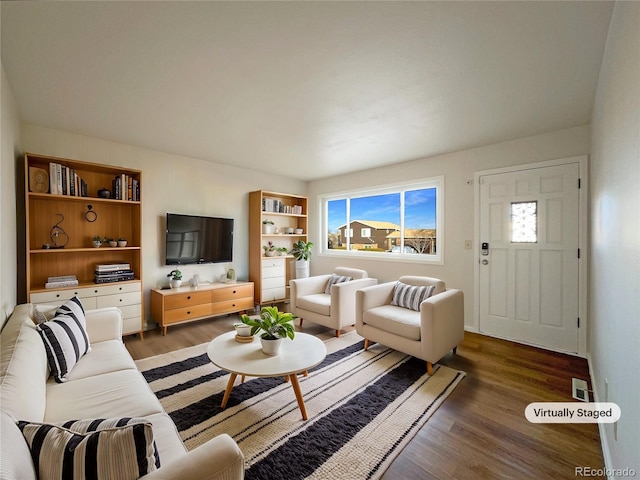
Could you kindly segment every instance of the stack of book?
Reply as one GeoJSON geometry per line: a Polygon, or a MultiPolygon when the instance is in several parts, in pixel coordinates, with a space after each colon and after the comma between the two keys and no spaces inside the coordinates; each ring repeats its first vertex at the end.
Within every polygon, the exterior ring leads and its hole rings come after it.
{"type": "Polygon", "coordinates": [[[118,264],[95,264],[94,280],[97,284],[131,280],[134,280],[134,273],[131,269],[129,263],[122,263],[118,264]]]}
{"type": "Polygon", "coordinates": [[[140,201],[140,184],[138,180],[127,174],[115,175],[112,183],[112,187],[114,198],[119,200],[140,201]]]}
{"type": "Polygon", "coordinates": [[[56,288],[67,287],[78,286],[79,283],[75,275],[69,275],[65,276],[57,276],[49,277],[45,284],[45,288],[56,288]]]}
{"type": "Polygon", "coordinates": [[[87,189],[87,183],[77,175],[74,169],[66,166],[55,163],[49,163],[49,173],[50,193],[52,194],[84,197],[88,196],[87,189]]]}

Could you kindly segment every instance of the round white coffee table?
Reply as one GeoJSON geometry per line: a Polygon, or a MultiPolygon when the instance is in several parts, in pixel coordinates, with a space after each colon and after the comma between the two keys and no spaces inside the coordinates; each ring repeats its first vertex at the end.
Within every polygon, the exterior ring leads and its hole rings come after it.
{"type": "Polygon", "coordinates": [[[283,339],[278,355],[268,356],[262,352],[259,335],[254,336],[253,342],[247,343],[240,343],[235,340],[236,331],[232,331],[214,338],[210,343],[207,349],[207,353],[212,363],[222,369],[231,373],[223,398],[221,407],[225,408],[236,379],[237,375],[259,377],[274,377],[283,376],[291,382],[302,416],[303,420],[307,420],[307,415],[297,376],[298,373],[304,372],[322,362],[326,356],[326,348],[323,342],[314,336],[297,332],[294,340],[283,339]]]}

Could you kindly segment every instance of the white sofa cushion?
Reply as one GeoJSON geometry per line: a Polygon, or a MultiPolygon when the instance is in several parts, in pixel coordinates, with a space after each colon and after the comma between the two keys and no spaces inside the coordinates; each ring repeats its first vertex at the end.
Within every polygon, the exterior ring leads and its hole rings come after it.
{"type": "Polygon", "coordinates": [[[25,422],[17,422],[29,446],[37,474],[40,480],[55,479],[79,479],[116,478],[124,480],[134,480],[159,468],[160,464],[153,439],[153,428],[151,423],[140,419],[136,420],[123,426],[104,427],[94,431],[82,433],[57,425],[25,422]]]}
{"type": "Polygon", "coordinates": [[[166,465],[183,457],[187,450],[182,441],[175,425],[167,413],[159,413],[143,417],[153,424],[154,437],[158,450],[162,465],[166,465]]]}
{"type": "Polygon", "coordinates": [[[384,305],[372,308],[363,313],[363,317],[364,323],[384,331],[412,340],[419,341],[421,337],[420,313],[413,310],[391,305],[384,305]]]}
{"type": "Polygon", "coordinates": [[[56,312],[56,316],[50,320],[37,325],[37,329],[44,343],[51,372],[57,382],[61,383],[67,381],[67,375],[73,368],[82,355],[89,351],[90,347],[88,335],[86,329],[86,320],[80,300],[74,297],[59,308],[56,312]]]}
{"type": "Polygon", "coordinates": [[[323,293],[307,295],[297,298],[297,307],[301,309],[310,311],[325,316],[330,316],[331,308],[331,296],[323,293]]]}
{"type": "Polygon", "coordinates": [[[61,384],[48,380],[47,385],[46,410],[44,420],[51,423],[63,422],[70,419],[85,418],[103,418],[108,411],[110,417],[140,417],[163,412],[161,404],[137,370],[124,370],[66,382],[61,384]],[[70,399],[82,399],[71,403],[70,399]]]}
{"type": "Polygon", "coordinates": [[[46,398],[46,384],[49,373],[44,345],[31,319],[32,304],[24,304],[16,307],[13,313],[4,326],[0,340],[0,407],[18,420],[42,421],[44,417],[46,398]]]}
{"type": "Polygon", "coordinates": [[[78,362],[73,369],[67,376],[67,380],[71,381],[117,371],[129,369],[136,370],[136,366],[134,361],[129,354],[121,341],[117,340],[110,340],[92,344],[91,351],[84,355],[78,362]]]}

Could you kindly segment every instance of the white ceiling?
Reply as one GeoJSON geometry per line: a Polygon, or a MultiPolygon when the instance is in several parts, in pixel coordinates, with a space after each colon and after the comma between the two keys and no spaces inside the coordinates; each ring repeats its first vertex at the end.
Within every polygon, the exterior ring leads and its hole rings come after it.
{"type": "Polygon", "coordinates": [[[2,2],[2,62],[24,122],[182,155],[309,180],[508,140],[589,123],[613,3],[607,2],[93,2],[2,2]]]}

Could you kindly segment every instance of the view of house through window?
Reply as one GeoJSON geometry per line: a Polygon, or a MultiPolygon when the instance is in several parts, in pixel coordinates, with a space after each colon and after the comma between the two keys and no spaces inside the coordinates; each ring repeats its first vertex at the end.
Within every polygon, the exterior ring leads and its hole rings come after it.
{"type": "Polygon", "coordinates": [[[442,179],[436,179],[406,186],[388,187],[361,192],[338,194],[323,198],[325,227],[326,231],[326,252],[366,252],[389,256],[415,256],[420,255],[432,259],[439,256],[438,233],[439,211],[441,211],[442,179]]]}

